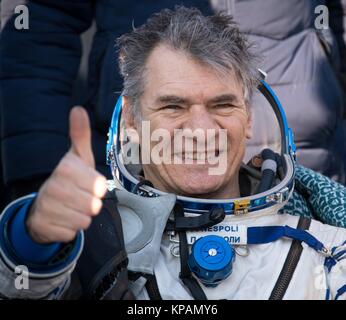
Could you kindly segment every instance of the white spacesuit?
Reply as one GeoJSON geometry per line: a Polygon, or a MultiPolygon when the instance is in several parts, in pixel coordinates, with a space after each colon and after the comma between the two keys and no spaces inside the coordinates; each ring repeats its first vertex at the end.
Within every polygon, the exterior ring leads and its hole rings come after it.
{"type": "MultiPolygon", "coordinates": [[[[124,235],[124,243],[129,259],[127,269],[138,277],[130,279],[130,288],[136,299],[148,299],[158,295],[163,299],[337,299],[346,298],[346,230],[323,224],[317,221],[278,212],[286,203],[294,188],[294,148],[293,137],[287,125],[283,111],[277,99],[266,83],[262,82],[260,89],[263,95],[258,98],[259,113],[254,110],[254,119],[265,116],[272,125],[267,128],[259,127],[260,121],[253,123],[257,133],[249,144],[246,157],[241,172],[240,184],[244,185],[241,198],[220,200],[198,199],[166,194],[138,181],[129,166],[125,166],[119,137],[121,110],[121,98],[117,104],[110,129],[107,150],[114,180],[109,183],[109,191],[115,192],[124,235]],[[154,275],[156,294],[146,286],[149,278],[144,275],[154,275]],[[269,157],[263,152],[258,166],[258,153],[269,148],[269,157]],[[270,102],[263,102],[263,96],[270,102]]],[[[1,216],[0,227],[0,298],[64,299],[71,285],[71,274],[78,264],[83,248],[84,238],[81,232],[65,257],[63,263],[55,262],[53,268],[46,265],[28,266],[29,280],[27,288],[18,288],[18,275],[25,276],[15,267],[25,264],[9,241],[7,227],[16,212],[15,208],[22,207],[36,195],[30,195],[9,205],[1,216]]]]}

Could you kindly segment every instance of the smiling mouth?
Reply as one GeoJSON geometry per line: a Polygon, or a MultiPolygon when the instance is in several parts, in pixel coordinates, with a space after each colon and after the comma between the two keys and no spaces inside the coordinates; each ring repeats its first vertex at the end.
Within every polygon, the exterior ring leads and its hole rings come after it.
{"type": "Polygon", "coordinates": [[[192,161],[204,160],[209,161],[207,160],[212,160],[220,156],[224,151],[222,150],[209,150],[211,151],[203,152],[189,152],[175,153],[174,155],[182,159],[183,160],[194,160],[192,161]]]}

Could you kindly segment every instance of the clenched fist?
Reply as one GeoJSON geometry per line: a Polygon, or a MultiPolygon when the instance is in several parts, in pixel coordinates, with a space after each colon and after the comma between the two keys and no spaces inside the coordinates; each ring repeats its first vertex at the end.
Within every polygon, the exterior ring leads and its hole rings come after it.
{"type": "Polygon", "coordinates": [[[90,225],[92,217],[98,214],[102,207],[102,198],[106,191],[106,178],[95,170],[95,164],[91,144],[91,131],[88,116],[85,110],[81,107],[74,107],[71,111],[69,120],[70,128],[71,148],[62,159],[52,174],[42,186],[34,203],[31,209],[26,223],[29,234],[37,243],[68,242],[74,239],[78,231],[86,228],[90,225]]]}

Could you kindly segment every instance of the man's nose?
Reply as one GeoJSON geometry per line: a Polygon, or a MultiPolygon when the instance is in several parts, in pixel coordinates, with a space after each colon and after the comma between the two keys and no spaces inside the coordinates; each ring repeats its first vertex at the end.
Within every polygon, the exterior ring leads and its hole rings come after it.
{"type": "Polygon", "coordinates": [[[191,129],[192,131],[198,129],[206,130],[209,129],[219,129],[219,127],[213,116],[204,105],[194,105],[190,107],[188,117],[184,124],[184,129],[191,129]]]}

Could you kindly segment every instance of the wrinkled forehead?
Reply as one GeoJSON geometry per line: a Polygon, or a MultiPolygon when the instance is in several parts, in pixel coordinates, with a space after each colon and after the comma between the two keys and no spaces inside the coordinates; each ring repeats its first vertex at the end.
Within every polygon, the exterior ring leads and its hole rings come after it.
{"type": "Polygon", "coordinates": [[[143,93],[144,99],[154,100],[159,96],[174,95],[201,101],[211,99],[220,94],[231,94],[235,96],[240,100],[244,100],[244,91],[240,77],[230,68],[225,68],[221,69],[220,66],[212,66],[197,60],[189,54],[180,50],[175,50],[163,45],[159,45],[151,53],[146,63],[144,74],[144,82],[143,93]]]}

